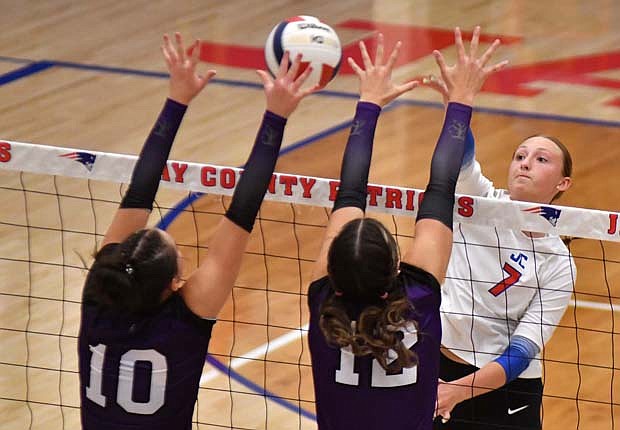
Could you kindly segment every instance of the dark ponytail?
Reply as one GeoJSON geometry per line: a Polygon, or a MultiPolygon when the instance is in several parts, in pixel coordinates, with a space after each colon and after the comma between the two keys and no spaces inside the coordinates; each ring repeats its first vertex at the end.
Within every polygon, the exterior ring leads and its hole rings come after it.
{"type": "Polygon", "coordinates": [[[398,258],[398,247],[390,232],[379,222],[370,218],[360,218],[347,223],[331,245],[328,258],[328,273],[334,291],[324,302],[321,308],[320,327],[328,343],[340,347],[351,346],[352,351],[356,356],[372,355],[387,372],[396,373],[417,363],[417,356],[402,343],[402,331],[411,323],[418,325],[411,319],[414,309],[397,282],[398,258]],[[348,310],[353,306],[364,306],[354,327],[348,310]],[[397,359],[388,364],[388,352],[391,349],[397,352],[397,359]]]}
{"type": "Polygon", "coordinates": [[[102,305],[110,307],[123,312],[136,313],[147,313],[156,309],[161,302],[162,294],[177,274],[178,268],[176,248],[166,241],[158,229],[145,229],[137,232],[128,237],[124,242],[103,248],[97,254],[87,277],[85,287],[85,298],[102,305]]]}

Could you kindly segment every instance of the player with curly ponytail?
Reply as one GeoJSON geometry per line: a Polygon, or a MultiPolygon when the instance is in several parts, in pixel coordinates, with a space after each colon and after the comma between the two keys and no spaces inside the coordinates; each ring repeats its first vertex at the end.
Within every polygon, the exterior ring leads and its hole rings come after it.
{"type": "Polygon", "coordinates": [[[400,47],[400,41],[386,61],[383,55],[383,36],[379,35],[374,63],[370,58],[363,41],[360,45],[364,67],[360,67],[349,57],[349,63],[360,79],[360,98],[342,162],[340,185],[308,292],[310,322],[308,338],[311,354],[318,424],[320,430],[363,428],[367,430],[394,428],[431,430],[437,392],[441,336],[440,313],[440,284],[444,278],[451,252],[454,193],[471,116],[473,99],[488,76],[506,64],[486,65],[498,45],[498,40],[478,59],[476,55],[480,29],[475,29],[468,55],[457,27],[455,37],[458,54],[457,65],[447,67],[439,51],[434,54],[449,89],[449,103],[442,131],[432,158],[430,179],[417,217],[414,244],[400,259],[396,242],[389,231],[378,221],[364,217],[367,197],[367,186],[375,127],[383,106],[416,86],[417,81],[395,86],[390,78],[400,47]]]}

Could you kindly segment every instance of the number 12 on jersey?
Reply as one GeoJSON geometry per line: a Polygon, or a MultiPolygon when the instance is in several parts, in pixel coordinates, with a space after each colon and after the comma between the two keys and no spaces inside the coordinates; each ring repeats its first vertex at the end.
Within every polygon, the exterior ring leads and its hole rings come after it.
{"type": "MultiPolygon", "coordinates": [[[[395,387],[413,384],[417,382],[417,366],[403,369],[401,374],[390,375],[384,370],[376,359],[372,359],[372,364],[371,387],[395,387]]],[[[340,369],[336,370],[335,381],[342,384],[350,385],[359,386],[359,374],[355,372],[354,367],[355,358],[350,346],[340,349],[340,369]]],[[[403,335],[402,341],[406,348],[410,348],[418,342],[417,331],[414,324],[410,322],[400,331],[403,335]]],[[[393,349],[388,351],[388,364],[396,359],[396,353],[393,349]]]]}

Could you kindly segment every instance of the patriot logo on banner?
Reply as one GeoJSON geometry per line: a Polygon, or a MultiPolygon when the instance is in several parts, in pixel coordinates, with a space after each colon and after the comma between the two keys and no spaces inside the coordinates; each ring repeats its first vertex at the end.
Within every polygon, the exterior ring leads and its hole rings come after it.
{"type": "Polygon", "coordinates": [[[525,209],[522,211],[526,212],[539,215],[546,219],[549,223],[555,227],[559,218],[562,210],[547,206],[539,206],[531,208],[525,209]]]}
{"type": "Polygon", "coordinates": [[[77,151],[61,155],[59,156],[62,157],[72,159],[80,163],[85,166],[88,171],[92,171],[92,169],[96,159],[96,155],[86,152],[77,151]]]}

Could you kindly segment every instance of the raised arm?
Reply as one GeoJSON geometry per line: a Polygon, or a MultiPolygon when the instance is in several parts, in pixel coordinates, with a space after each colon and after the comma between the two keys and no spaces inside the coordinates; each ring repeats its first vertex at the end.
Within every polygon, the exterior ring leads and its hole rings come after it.
{"type": "Polygon", "coordinates": [[[326,229],[319,256],[314,265],[312,279],[319,279],[327,274],[327,257],[331,243],[346,223],[356,218],[363,217],[366,206],[368,178],[373,146],[374,135],[377,122],[382,107],[404,93],[411,90],[417,85],[416,81],[395,85],[391,80],[391,74],[402,43],[398,42],[386,61],[384,58],[384,48],[383,35],[379,33],[375,58],[373,64],[363,41],[359,44],[364,64],[363,70],[351,57],[348,61],[360,80],[360,97],[342,161],[339,190],[326,229]]]}
{"type": "Polygon", "coordinates": [[[179,33],[175,33],[175,46],[167,35],[163,35],[163,44],[161,48],[170,75],[169,84],[169,95],[155,124],[144,144],[133,172],[130,185],[103,239],[102,247],[109,243],[121,242],[134,232],[145,227],[159,186],[162,172],[167,160],[176,134],[188,105],[202,90],[217,72],[210,70],[203,76],[197,74],[196,69],[198,62],[199,41],[194,41],[192,56],[186,57],[182,38],[179,33]]]}
{"type": "Polygon", "coordinates": [[[208,247],[209,251],[205,260],[189,278],[186,284],[180,291],[188,307],[196,314],[203,317],[215,317],[227,299],[238,275],[243,255],[258,212],[272,176],[279,153],[287,118],[296,108],[301,99],[317,90],[318,86],[306,89],[301,88],[312,70],[310,66],[297,78],[297,74],[300,69],[301,56],[297,56],[289,69],[289,53],[284,54],[278,74],[273,80],[266,72],[261,70],[257,72],[264,86],[267,108],[243,173],[234,193],[230,206],[209,241],[208,247]]]}
{"type": "Polygon", "coordinates": [[[416,221],[415,238],[412,246],[404,256],[403,261],[421,268],[432,274],[442,284],[451,253],[454,197],[456,184],[465,149],[466,134],[469,128],[474,97],[479,91],[488,76],[506,65],[505,61],[488,67],[487,64],[500,42],[496,40],[479,59],[476,55],[479,41],[480,27],[475,28],[468,54],[465,49],[459,28],[455,28],[455,42],[457,49],[457,63],[453,66],[447,66],[440,51],[433,51],[448,92],[449,100],[443,127],[432,158],[430,178],[416,221]]]}
{"type": "MultiPolygon", "coordinates": [[[[455,192],[458,194],[465,194],[483,196],[487,196],[495,190],[492,182],[482,174],[481,167],[475,156],[475,139],[470,126],[467,131],[465,142],[463,158],[460,168],[455,192]]],[[[447,108],[449,100],[448,88],[443,80],[433,75],[429,75],[422,80],[422,85],[432,89],[439,93],[442,97],[444,105],[447,108]]]]}

